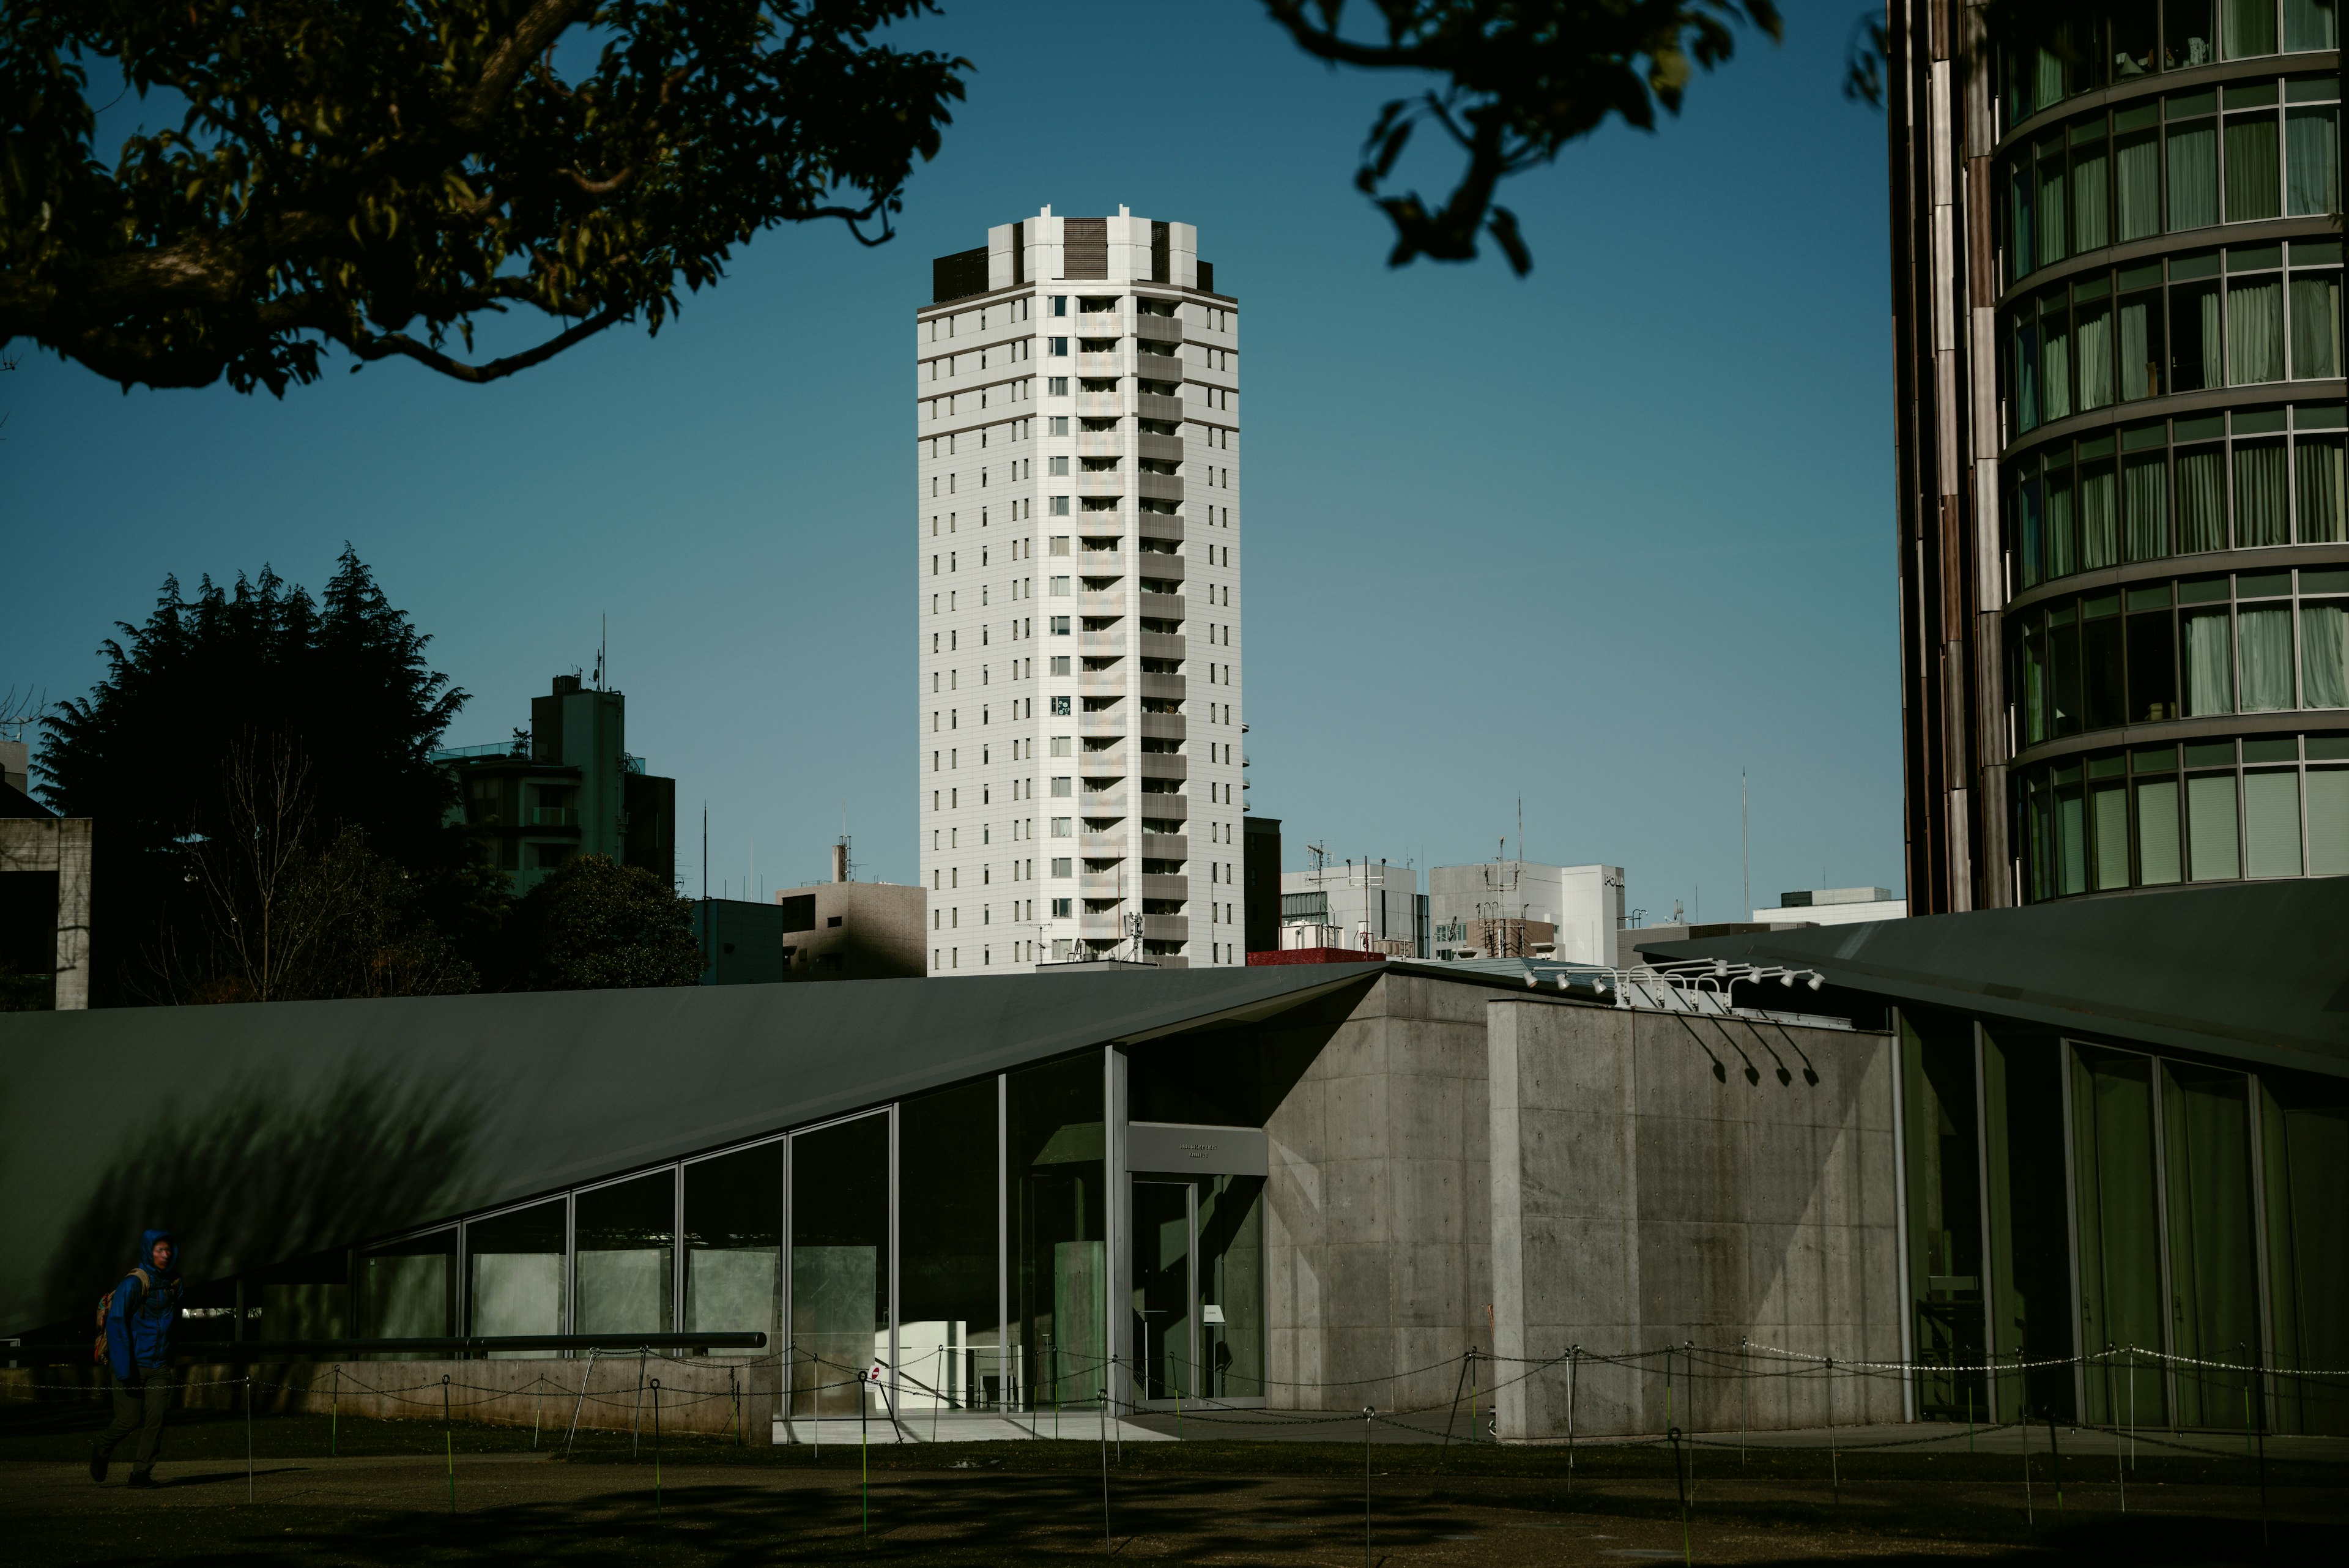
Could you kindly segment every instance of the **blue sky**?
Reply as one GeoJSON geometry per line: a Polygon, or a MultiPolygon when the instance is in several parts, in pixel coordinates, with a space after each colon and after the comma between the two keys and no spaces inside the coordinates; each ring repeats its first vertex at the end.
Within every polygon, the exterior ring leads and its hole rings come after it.
{"type": "Polygon", "coordinates": [[[683,888],[699,889],[698,809],[708,802],[712,890],[815,878],[845,816],[862,877],[916,878],[910,312],[926,297],[929,261],[1040,206],[1190,221],[1243,313],[1245,642],[1252,810],[1281,818],[1292,867],[1309,840],[1344,855],[1444,865],[1515,850],[1520,794],[1529,858],[1627,866],[1629,902],[1660,919],[1679,901],[1722,919],[1739,905],[1739,770],[1751,773],[1754,901],[1810,885],[1899,885],[1901,841],[1884,120],[1839,96],[1847,7],[1795,6],[1783,47],[1753,41],[1653,137],[1612,127],[1506,189],[1537,257],[1522,281],[1499,260],[1390,271],[1383,219],[1350,188],[1356,148],[1378,105],[1404,84],[1326,69],[1296,52],[1253,2],[968,4],[897,34],[978,66],[942,156],[916,173],[897,241],[868,251],[833,226],[765,234],[656,339],[625,328],[507,382],[472,389],[400,363],[330,374],[282,400],[211,390],[130,393],[22,346],[1,385],[0,503],[14,570],[0,645],[0,686],[86,691],[113,620],[143,618],[164,575],[227,576],[266,564],[316,589],[347,539],[432,641],[433,662],[473,695],[450,743],[502,738],[554,674],[590,664],[607,613],[614,680],[630,696],[631,748],[678,780],[683,888]]]}

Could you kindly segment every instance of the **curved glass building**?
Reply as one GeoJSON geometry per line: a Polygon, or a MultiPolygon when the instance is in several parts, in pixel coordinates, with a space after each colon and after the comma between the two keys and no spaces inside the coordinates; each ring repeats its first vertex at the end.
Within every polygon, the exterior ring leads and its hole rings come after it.
{"type": "Polygon", "coordinates": [[[2349,874],[2349,519],[2344,516],[2341,90],[2334,0],[2144,0],[2105,7],[2091,26],[2023,44],[1984,36],[1974,7],[1924,4],[1895,26],[1891,78],[1909,877],[1918,914],[2225,880],[2349,874]]]}

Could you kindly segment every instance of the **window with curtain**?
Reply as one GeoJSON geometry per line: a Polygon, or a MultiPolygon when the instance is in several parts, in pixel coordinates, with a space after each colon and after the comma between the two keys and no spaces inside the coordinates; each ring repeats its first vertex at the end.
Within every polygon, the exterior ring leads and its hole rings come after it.
{"type": "Polygon", "coordinates": [[[2075,766],[2070,771],[2074,777],[2057,784],[2054,793],[2054,823],[2056,846],[2057,893],[2065,897],[2087,891],[2086,856],[2083,797],[2075,766]]]}
{"type": "Polygon", "coordinates": [[[2170,126],[2168,130],[2168,229],[2177,232],[2213,225],[2219,222],[2218,133],[2215,119],[2204,119],[2170,126]]]}
{"type": "Polygon", "coordinates": [[[2187,781],[2189,875],[2195,881],[2235,878],[2240,875],[2240,867],[2236,776],[2232,772],[2217,774],[2189,775],[2187,781]]]}
{"type": "Polygon", "coordinates": [[[2298,771],[2247,772],[2242,782],[2245,826],[2246,875],[2252,877],[2299,877],[2302,873],[2300,791],[2298,771]]]}
{"type": "Polygon", "coordinates": [[[2107,146],[2100,127],[2095,140],[2073,149],[2072,196],[2075,254],[2105,247],[2109,242],[2110,193],[2107,146]]]}
{"type": "Polygon", "coordinates": [[[2160,232],[2160,176],[2159,151],[2156,132],[2148,130],[2116,141],[2114,182],[2117,239],[2122,242],[2148,237],[2160,232]]]}
{"type": "Polygon", "coordinates": [[[2078,491],[2082,542],[2080,569],[2095,569],[2118,564],[2118,521],[2114,469],[2109,462],[2086,465],[2081,472],[2078,491]]]}
{"type": "Polygon", "coordinates": [[[2039,373],[2036,322],[2028,313],[2032,307],[2027,305],[2018,313],[2014,328],[2013,386],[2015,421],[2018,431],[2028,431],[2040,423],[2039,373]]]}
{"type": "Polygon", "coordinates": [[[2156,560],[2170,554],[2168,491],[2167,453],[2158,451],[2132,456],[2125,460],[2123,484],[2127,513],[2127,558],[2132,561],[2156,560]]]}
{"type": "Polygon", "coordinates": [[[2314,876],[2349,875],[2349,769],[2310,769],[2306,773],[2308,874],[2314,876]]]}
{"type": "Polygon", "coordinates": [[[2050,48],[2041,47],[2035,51],[2036,59],[2033,91],[2034,111],[2051,107],[2064,98],[2064,63],[2061,56],[2050,48]]]}
{"type": "Polygon", "coordinates": [[[2292,375],[2296,379],[2328,379],[2341,375],[2340,353],[2339,273],[2295,273],[2290,278],[2292,375]]]}
{"type": "Polygon", "coordinates": [[[2011,216],[2009,240],[2009,282],[2018,281],[2033,268],[2036,244],[2035,206],[2033,197],[2034,177],[2027,159],[2018,161],[2010,171],[2011,216]]]}
{"type": "Polygon", "coordinates": [[[2226,58],[2240,59],[2277,53],[2275,0],[2222,0],[2222,33],[2226,58]]]}
{"type": "Polygon", "coordinates": [[[2184,708],[2186,717],[2201,717],[2232,712],[2234,701],[2230,617],[2224,608],[2183,617],[2183,642],[2184,708]]]}
{"type": "Polygon", "coordinates": [[[2295,441],[2296,517],[2298,540],[2302,543],[2340,542],[2349,538],[2349,518],[2344,518],[2344,449],[2342,437],[2302,437],[2295,441]]]}
{"type": "Polygon", "coordinates": [[[2229,385],[2247,385],[2284,379],[2282,280],[2271,274],[2230,283],[2228,296],[2229,385]]]}
{"type": "Polygon", "coordinates": [[[2038,208],[2038,264],[2044,266],[2064,259],[2068,231],[2068,183],[2061,135],[2040,143],[2038,208]]]}
{"type": "Polygon", "coordinates": [[[2349,708],[2349,600],[2302,602],[2300,607],[2300,622],[2302,706],[2313,709],[2349,708]]]}
{"type": "Polygon", "coordinates": [[[2079,307],[2075,326],[2079,409],[2085,412],[2111,405],[2115,400],[2111,306],[2102,300],[2079,307]]]}
{"type": "Polygon", "coordinates": [[[2129,886],[2129,839],[2126,785],[2119,782],[2095,786],[2090,794],[2089,811],[2095,886],[2101,890],[2129,886]]]}
{"type": "Polygon", "coordinates": [[[2048,299],[2040,320],[2042,377],[2040,389],[2042,420],[2049,423],[2067,417],[2073,412],[2071,342],[2067,310],[2063,305],[2048,299]]]}
{"type": "Polygon", "coordinates": [[[2193,554],[2226,549],[2228,535],[2222,448],[2213,447],[2178,450],[2176,460],[2177,507],[2179,553],[2193,554]]]}
{"type": "Polygon", "coordinates": [[[2151,886],[2173,884],[2181,880],[2180,832],[2178,786],[2174,776],[2138,781],[2136,786],[2137,813],[2137,883],[2151,886]]]}
{"type": "Polygon", "coordinates": [[[2223,384],[2220,356],[2223,338],[2216,284],[2173,288],[2170,294],[2169,385],[2161,390],[2178,392],[2212,389],[2223,384]]]}
{"type": "Polygon", "coordinates": [[[2217,59],[2216,39],[2211,18],[2211,0],[2163,0],[2164,66],[2166,69],[2188,68],[2213,63],[2217,59]]]}
{"type": "Polygon", "coordinates": [[[2278,217],[2282,202],[2276,118],[2271,110],[2228,117],[2225,125],[2225,203],[2227,221],[2234,223],[2278,217]]]}
{"type": "Polygon", "coordinates": [[[2240,667],[2240,709],[2245,711],[2278,711],[2293,707],[2293,668],[2291,606],[2289,601],[2240,608],[2238,617],[2238,647],[2240,667]]]}
{"type": "Polygon", "coordinates": [[[2053,577],[2066,576],[2077,569],[2073,483],[2069,466],[2051,467],[2045,480],[2045,498],[2046,576],[2053,577]]]}
{"type": "Polygon", "coordinates": [[[2292,109],[2286,113],[2286,198],[2291,215],[2325,215],[2340,209],[2340,151],[2337,105],[2292,109]]]}
{"type": "Polygon", "coordinates": [[[2156,395],[2161,390],[2160,296],[2157,291],[2123,297],[2118,313],[2119,394],[2124,400],[2135,400],[2156,395]]]}
{"type": "Polygon", "coordinates": [[[2251,548],[2288,543],[2285,455],[2282,442],[2239,442],[2234,452],[2235,545],[2239,548],[2251,548]]]}
{"type": "Polygon", "coordinates": [[[2023,724],[2026,744],[2034,744],[2047,738],[2045,644],[2036,616],[2026,626],[2022,637],[2023,693],[2023,724]]]}
{"type": "Polygon", "coordinates": [[[2283,0],[2283,36],[2285,51],[2293,52],[2333,49],[2338,47],[2336,0],[2283,0]]]}

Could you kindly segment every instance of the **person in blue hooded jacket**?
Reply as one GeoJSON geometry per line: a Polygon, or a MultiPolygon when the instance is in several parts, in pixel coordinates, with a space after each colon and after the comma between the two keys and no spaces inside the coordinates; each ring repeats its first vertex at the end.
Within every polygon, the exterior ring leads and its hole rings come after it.
{"type": "Polygon", "coordinates": [[[135,1431],[138,1435],[128,1484],[135,1489],[158,1486],[152,1475],[171,1390],[173,1343],[183,1293],[175,1239],[168,1229],[150,1229],[143,1231],[139,1263],[114,1290],[106,1319],[107,1358],[113,1379],[114,1419],[93,1447],[89,1468],[93,1480],[103,1482],[114,1449],[135,1431]]]}

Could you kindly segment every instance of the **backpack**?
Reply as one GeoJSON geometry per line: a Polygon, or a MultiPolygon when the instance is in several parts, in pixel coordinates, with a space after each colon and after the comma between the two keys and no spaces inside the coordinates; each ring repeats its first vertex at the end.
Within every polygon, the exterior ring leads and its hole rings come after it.
{"type": "MultiPolygon", "coordinates": [[[[97,1335],[93,1350],[93,1362],[98,1365],[107,1365],[109,1361],[107,1325],[112,1306],[114,1292],[110,1290],[98,1298],[96,1309],[97,1335]]],[[[140,1287],[139,1298],[142,1299],[153,1287],[153,1280],[145,1268],[133,1268],[126,1278],[137,1280],[140,1287]]],[[[134,1300],[132,1311],[139,1303],[134,1300]]]]}

